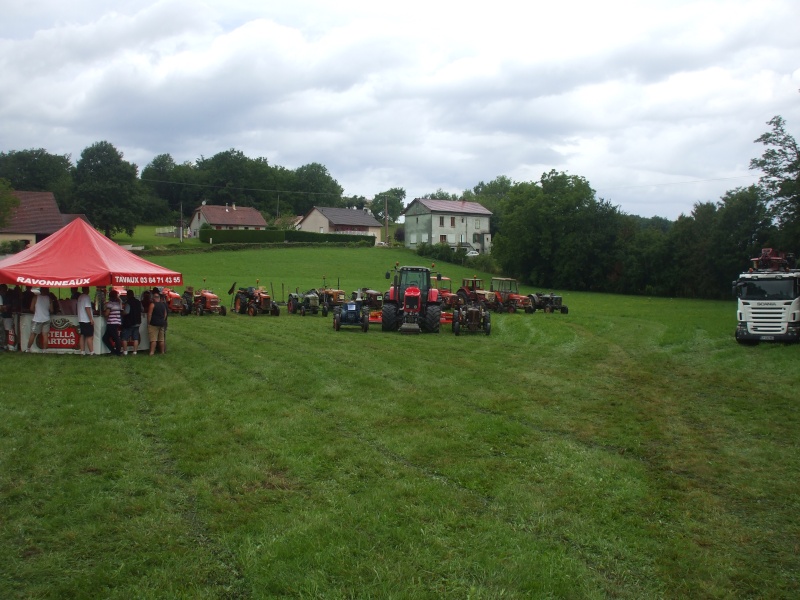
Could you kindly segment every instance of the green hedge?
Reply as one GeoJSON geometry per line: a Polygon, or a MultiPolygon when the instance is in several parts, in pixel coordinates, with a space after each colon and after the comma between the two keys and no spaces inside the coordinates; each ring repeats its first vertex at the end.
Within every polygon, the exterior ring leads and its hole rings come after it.
{"type": "Polygon", "coordinates": [[[199,230],[199,238],[202,243],[209,243],[210,239],[214,245],[224,243],[272,243],[293,242],[330,243],[367,242],[374,245],[374,237],[369,235],[334,234],[329,234],[290,230],[216,230],[208,228],[204,228],[199,230]]]}

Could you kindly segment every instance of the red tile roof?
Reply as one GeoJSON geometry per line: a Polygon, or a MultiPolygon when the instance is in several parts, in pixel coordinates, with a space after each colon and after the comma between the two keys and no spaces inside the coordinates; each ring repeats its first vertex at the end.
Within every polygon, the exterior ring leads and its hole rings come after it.
{"type": "Polygon", "coordinates": [[[267,223],[259,211],[252,207],[245,207],[210,205],[204,205],[195,210],[200,212],[208,223],[213,226],[253,226],[266,227],[267,223]]]}
{"type": "Polygon", "coordinates": [[[66,224],[60,212],[54,196],[51,192],[36,192],[14,191],[12,192],[19,200],[19,205],[12,213],[7,227],[0,229],[0,233],[9,233],[49,235],[60,229],[66,224]]]}

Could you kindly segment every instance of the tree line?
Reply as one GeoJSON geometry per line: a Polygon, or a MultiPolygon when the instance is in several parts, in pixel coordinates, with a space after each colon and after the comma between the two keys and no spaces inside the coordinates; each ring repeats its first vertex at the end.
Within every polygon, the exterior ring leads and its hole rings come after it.
{"type": "MultiPolygon", "coordinates": [[[[719,200],[696,203],[690,213],[672,221],[660,217],[646,218],[628,214],[598,196],[585,178],[553,170],[542,175],[539,181],[515,182],[504,176],[477,185],[458,196],[439,189],[427,196],[436,199],[477,201],[492,211],[493,259],[503,273],[542,288],[721,299],[730,295],[730,281],[766,246],[797,254],[800,249],[800,151],[780,115],[767,122],[772,128],[754,141],[765,147],[762,156],[752,159],[750,167],[763,173],[758,184],[727,191],[719,200]]],[[[302,215],[315,206],[369,208],[377,219],[399,220],[406,194],[402,187],[375,193],[371,200],[361,196],[343,196],[343,189],[322,164],[314,163],[293,169],[270,165],[265,158],[250,158],[234,149],[178,165],[168,153],[157,156],[140,172],[110,142],[99,142],[85,149],[74,166],[68,155],[52,155],[42,149],[0,152],[0,219],[6,204],[4,189],[53,192],[63,212],[86,213],[92,222],[109,236],[122,231],[131,233],[138,223],[164,224],[188,216],[203,202],[256,207],[275,228],[288,227],[295,215],[302,215]]]]}

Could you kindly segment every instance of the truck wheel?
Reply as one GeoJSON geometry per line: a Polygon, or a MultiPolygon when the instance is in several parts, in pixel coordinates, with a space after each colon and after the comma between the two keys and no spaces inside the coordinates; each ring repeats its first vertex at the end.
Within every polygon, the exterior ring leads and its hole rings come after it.
{"type": "Polygon", "coordinates": [[[429,305],[426,310],[425,318],[423,322],[424,328],[427,332],[434,333],[438,333],[440,328],[441,314],[441,307],[438,305],[429,305]]]}
{"type": "Polygon", "coordinates": [[[381,327],[382,325],[382,331],[396,331],[399,325],[398,320],[398,306],[392,303],[385,303],[382,308],[382,312],[381,316],[382,320],[381,327]]]}

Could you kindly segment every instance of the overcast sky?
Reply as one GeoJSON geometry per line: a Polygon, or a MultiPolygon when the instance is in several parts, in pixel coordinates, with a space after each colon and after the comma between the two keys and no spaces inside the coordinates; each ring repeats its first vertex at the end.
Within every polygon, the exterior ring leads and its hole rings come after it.
{"type": "Polygon", "coordinates": [[[630,214],[673,218],[690,213],[696,202],[717,201],[726,191],[756,182],[758,173],[748,169],[750,159],[761,155],[764,147],[753,143],[774,115],[783,115],[794,138],[800,138],[800,4],[797,0],[507,1],[290,1],[4,0],[0,25],[0,151],[39,148],[77,160],[84,148],[98,141],[109,141],[142,170],[157,154],[169,153],[179,164],[233,148],[291,169],[316,161],[326,166],[348,195],[371,196],[394,186],[406,189],[408,201],[440,189],[456,194],[504,174],[515,181],[534,181],[551,168],[586,177],[599,196],[630,214]]]}

